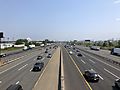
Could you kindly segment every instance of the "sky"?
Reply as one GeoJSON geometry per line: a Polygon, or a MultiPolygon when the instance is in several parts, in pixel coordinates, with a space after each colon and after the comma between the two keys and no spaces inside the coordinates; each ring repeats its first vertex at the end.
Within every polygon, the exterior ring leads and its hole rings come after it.
{"type": "Polygon", "coordinates": [[[29,37],[34,40],[42,40],[46,39],[53,40],[75,40],[73,39],[79,40],[83,40],[87,39],[94,40],[105,40],[114,38],[115,39],[119,39],[120,37],[120,0],[0,0],[0,31],[4,32],[4,36],[6,40],[8,38],[11,40],[22,38],[26,38],[29,37]]]}

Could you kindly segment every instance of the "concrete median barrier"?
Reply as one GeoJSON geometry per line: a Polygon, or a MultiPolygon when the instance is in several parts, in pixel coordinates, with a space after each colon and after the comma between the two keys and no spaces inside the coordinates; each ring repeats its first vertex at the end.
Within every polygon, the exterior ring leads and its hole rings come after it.
{"type": "Polygon", "coordinates": [[[33,89],[31,90],[58,90],[59,76],[59,72],[60,58],[60,48],[57,48],[57,49],[53,55],[53,57],[51,58],[46,66],[43,71],[35,85],[33,89]]]}

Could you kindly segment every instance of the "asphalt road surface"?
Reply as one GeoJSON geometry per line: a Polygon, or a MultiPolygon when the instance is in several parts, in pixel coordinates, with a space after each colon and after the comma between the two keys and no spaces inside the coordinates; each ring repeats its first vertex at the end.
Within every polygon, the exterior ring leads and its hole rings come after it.
{"type": "MultiPolygon", "coordinates": [[[[89,84],[92,89],[93,90],[116,90],[118,89],[114,86],[114,82],[116,78],[117,79],[120,78],[120,67],[113,65],[115,64],[110,63],[105,60],[101,59],[100,58],[96,56],[96,57],[89,54],[85,52],[81,51],[79,52],[83,55],[82,57],[78,57],[77,54],[76,50],[73,50],[73,48],[67,48],[68,53],[70,51],[74,52],[73,53],[71,56],[82,73],[84,74],[84,71],[87,70],[93,69],[94,70],[97,72],[98,72],[100,79],[98,83],[89,82],[89,84]]],[[[74,72],[73,76],[70,75],[73,73],[70,74],[69,79],[76,77],[78,74],[74,72]]],[[[78,85],[73,88],[80,86],[81,84],[79,82],[81,81],[79,80],[78,85]]],[[[72,84],[75,83],[73,79],[73,83],[71,82],[72,84]]],[[[69,66],[72,66],[72,62],[71,64],[69,66]]],[[[80,89],[76,89],[76,90],[80,90],[80,89]]],[[[67,57],[66,60],[68,60],[67,57]]],[[[71,67],[69,67],[70,70],[71,67]]],[[[82,90],[86,90],[84,89],[82,89],[82,90]]],[[[67,63],[69,63],[68,61],[67,63]]],[[[77,81],[76,79],[75,81],[77,81]]],[[[73,90],[72,88],[71,90],[73,90]]],[[[69,59],[70,61],[70,58],[69,59]]],[[[67,65],[66,66],[67,68],[67,65]]]]}
{"type": "MultiPolygon", "coordinates": [[[[43,52],[46,50],[39,51],[39,50],[34,51],[36,52],[29,54],[31,55],[25,56],[25,57],[21,59],[16,61],[4,66],[0,67],[0,90],[6,90],[6,88],[12,84],[15,84],[19,83],[21,86],[22,84],[23,90],[32,90],[32,89],[34,86],[40,75],[44,69],[43,67],[42,71],[38,72],[33,72],[32,69],[34,64],[37,60],[36,59],[38,55],[42,55],[43,57],[42,61],[43,60],[46,66],[46,64],[47,64],[50,59],[51,58],[47,58],[48,52],[47,54],[43,52]]],[[[54,49],[52,49],[48,51],[50,52],[48,53],[52,53],[52,54],[54,53],[54,49]]]]}

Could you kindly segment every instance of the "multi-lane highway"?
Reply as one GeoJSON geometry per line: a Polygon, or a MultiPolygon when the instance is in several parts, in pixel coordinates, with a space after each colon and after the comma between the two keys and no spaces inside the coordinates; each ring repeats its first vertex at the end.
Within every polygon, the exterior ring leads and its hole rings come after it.
{"type": "Polygon", "coordinates": [[[61,82],[61,86],[62,86],[60,90],[117,90],[117,89],[114,84],[115,79],[116,79],[120,78],[120,67],[115,65],[116,64],[111,63],[104,59],[86,52],[80,50],[78,47],[74,49],[70,46],[65,48],[64,45],[58,45],[60,46],[59,50],[56,49],[52,47],[52,49],[51,50],[48,46],[48,52],[47,54],[46,52],[45,54],[46,48],[39,48],[27,51],[26,51],[16,54],[11,55],[4,58],[2,59],[10,60],[11,63],[5,65],[0,67],[0,90],[6,90],[6,88],[12,84],[20,84],[23,88],[23,90],[39,90],[39,88],[42,88],[42,90],[45,90],[49,88],[58,88],[58,82],[61,82]],[[85,70],[91,70],[91,69],[95,70],[99,75],[99,79],[100,78],[99,82],[89,82],[84,78],[84,74],[83,76],[85,70]],[[43,61],[45,65],[43,69],[42,67],[42,71],[37,72],[33,72],[32,70],[33,66],[37,61],[36,59],[38,55],[39,55],[43,56],[42,61],[43,61]],[[52,59],[47,57],[47,56],[49,52],[50,53],[53,55],[52,59]],[[61,81],[58,81],[58,78],[59,74],[63,76],[59,76],[63,79],[59,79],[61,81]],[[81,56],[77,56],[78,53],[80,53],[83,55],[81,56]],[[60,64],[62,69],[58,69],[59,67],[60,64]],[[72,51],[73,53],[71,54],[68,52],[72,51]],[[78,49],[80,52],[76,52],[78,49]],[[51,79],[56,79],[57,81],[56,81],[51,79]],[[56,54],[56,50],[57,50],[57,53],[59,54],[56,54]],[[61,65],[60,62],[60,60],[61,61],[61,65]],[[60,52],[61,50],[61,54],[60,52]]]}
{"type": "MultiPolygon", "coordinates": [[[[71,80],[71,83],[69,87],[71,86],[73,88],[76,88],[76,90],[81,90],[75,87],[80,87],[82,85],[83,87],[83,84],[81,84],[81,79],[79,80],[80,79],[76,77],[79,77],[76,75],[82,75],[79,73],[74,72],[77,70],[79,71],[79,69],[82,73],[83,75],[84,73],[85,72],[83,71],[92,69],[95,70],[97,72],[98,72],[100,79],[98,83],[95,83],[89,82],[89,84],[92,90],[118,90],[114,87],[114,83],[115,79],[120,78],[120,67],[113,65],[115,64],[110,63],[105,60],[101,59],[100,58],[96,56],[96,57],[89,54],[85,52],[81,51],[80,52],[83,56],[82,57],[78,57],[77,55],[78,51],[77,53],[75,49],[74,51],[73,48],[67,48],[63,50],[63,53],[67,53],[67,52],[71,51],[74,53],[71,55],[67,55],[63,57],[68,57],[63,59],[66,61],[68,61],[64,68],[70,68],[67,70],[65,70],[65,73],[69,71],[69,72],[73,72],[69,74],[68,73],[68,78],[69,76],[68,80],[71,80]],[[73,70],[73,64],[74,63],[74,67],[77,66],[76,68],[77,69],[73,71],[73,70]],[[73,59],[74,61],[75,62],[72,62],[73,59]],[[76,82],[78,83],[80,84],[76,84],[76,82]],[[70,65],[67,64],[69,63],[70,65]],[[71,69],[72,71],[70,71],[71,69]],[[71,79],[72,77],[72,81],[71,79]],[[74,76],[71,76],[72,75],[74,76]]],[[[68,88],[67,84],[69,83],[66,83],[66,87],[68,88]]],[[[85,90],[87,89],[83,89],[82,88],[80,89],[85,90]]],[[[68,90],[70,90],[69,88],[68,90]]],[[[74,89],[70,89],[72,90],[74,89]]]]}
{"type": "MultiPolygon", "coordinates": [[[[6,88],[12,84],[17,84],[18,82],[21,86],[22,84],[23,90],[32,90],[32,89],[34,86],[39,77],[42,72],[43,71],[37,72],[33,72],[32,69],[34,64],[37,60],[36,59],[38,55],[42,55],[43,56],[42,61],[43,61],[45,65],[46,67],[46,65],[50,59],[51,58],[47,58],[48,53],[52,53],[52,54],[54,53],[54,49],[50,49],[47,54],[43,52],[45,52],[45,49],[40,50],[38,49],[34,50],[31,51],[27,52],[26,53],[27,53],[26,56],[24,51],[24,53],[21,53],[17,56],[23,56],[24,54],[24,57],[20,59],[8,64],[4,66],[0,67],[0,90],[6,90],[6,88]]],[[[9,57],[7,57],[5,58],[9,59],[9,57]]],[[[10,57],[15,57],[13,56],[15,55],[11,56],[10,57]]],[[[45,68],[41,69],[44,70],[44,69],[45,68]]]]}

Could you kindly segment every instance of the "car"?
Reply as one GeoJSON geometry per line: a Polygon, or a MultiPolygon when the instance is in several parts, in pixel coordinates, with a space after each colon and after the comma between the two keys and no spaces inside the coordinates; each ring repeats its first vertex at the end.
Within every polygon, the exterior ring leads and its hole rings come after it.
{"type": "Polygon", "coordinates": [[[48,53],[48,50],[46,50],[45,53],[48,53]]]}
{"type": "Polygon", "coordinates": [[[23,90],[22,86],[19,84],[13,84],[9,86],[6,90],[23,90]]]}
{"type": "Polygon", "coordinates": [[[75,48],[72,49],[75,50],[75,48]]]}
{"type": "Polygon", "coordinates": [[[74,53],[72,51],[68,51],[70,52],[68,53],[72,55],[74,53]]]}
{"type": "Polygon", "coordinates": [[[51,58],[53,56],[50,54],[48,54],[47,58],[51,58]]]}
{"type": "Polygon", "coordinates": [[[78,50],[76,50],[76,52],[81,52],[78,50]]]}
{"type": "Polygon", "coordinates": [[[115,82],[115,88],[116,86],[119,90],[120,88],[120,79],[116,79],[115,82]]]}
{"type": "Polygon", "coordinates": [[[94,81],[98,82],[99,80],[99,74],[95,71],[92,69],[90,70],[85,70],[84,76],[87,81],[94,81]]]}
{"type": "Polygon", "coordinates": [[[82,56],[82,54],[80,53],[78,53],[77,56],[82,56]]]}
{"type": "Polygon", "coordinates": [[[36,62],[34,65],[32,72],[33,71],[41,71],[41,70],[44,66],[44,62],[36,62]]]}
{"type": "Polygon", "coordinates": [[[6,57],[6,54],[4,53],[0,53],[0,57],[6,57]]]}
{"type": "Polygon", "coordinates": [[[43,57],[42,56],[38,56],[37,59],[37,60],[41,60],[43,57]]]}

